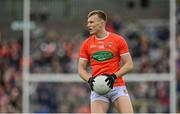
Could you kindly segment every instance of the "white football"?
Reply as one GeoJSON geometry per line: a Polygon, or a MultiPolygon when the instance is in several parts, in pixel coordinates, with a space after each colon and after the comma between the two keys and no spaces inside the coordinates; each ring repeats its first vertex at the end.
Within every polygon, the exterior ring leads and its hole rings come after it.
{"type": "Polygon", "coordinates": [[[107,78],[108,77],[104,75],[100,75],[96,77],[95,78],[93,84],[94,84],[93,88],[96,93],[100,95],[104,95],[108,93],[109,92],[111,88],[108,87],[110,86],[108,86],[106,81],[105,81],[107,78]]]}

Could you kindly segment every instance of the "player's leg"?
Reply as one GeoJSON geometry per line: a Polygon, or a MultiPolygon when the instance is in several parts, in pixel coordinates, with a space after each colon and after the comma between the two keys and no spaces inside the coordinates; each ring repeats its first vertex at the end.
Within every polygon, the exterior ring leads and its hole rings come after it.
{"type": "Polygon", "coordinates": [[[133,113],[133,108],[129,97],[128,92],[126,88],[126,86],[117,86],[119,87],[114,87],[110,93],[109,93],[111,97],[111,101],[112,101],[114,106],[117,110],[118,112],[125,113],[133,113]]]}
{"type": "Polygon", "coordinates": [[[94,100],[96,101],[92,101],[91,104],[91,113],[107,113],[109,107],[109,103],[99,100],[94,100]]]}
{"type": "Polygon", "coordinates": [[[109,107],[109,99],[105,96],[100,95],[93,91],[91,93],[91,112],[94,113],[106,113],[109,107]]]}
{"type": "Polygon", "coordinates": [[[113,103],[113,104],[118,111],[118,112],[123,113],[133,113],[133,109],[132,104],[130,100],[129,96],[121,96],[117,98],[113,103]]]}

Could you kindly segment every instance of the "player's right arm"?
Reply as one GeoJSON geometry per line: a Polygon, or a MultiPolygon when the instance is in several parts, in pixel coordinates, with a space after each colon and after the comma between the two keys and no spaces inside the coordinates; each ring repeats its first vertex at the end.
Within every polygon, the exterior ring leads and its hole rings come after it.
{"type": "Polygon", "coordinates": [[[88,82],[90,76],[88,76],[87,68],[89,60],[88,45],[89,45],[86,39],[82,44],[82,45],[80,49],[80,54],[78,66],[78,72],[80,76],[84,81],[88,82]]]}
{"type": "Polygon", "coordinates": [[[85,58],[81,58],[79,59],[78,68],[78,72],[80,76],[84,81],[88,82],[89,77],[88,74],[87,70],[88,60],[84,59],[85,58]]]}

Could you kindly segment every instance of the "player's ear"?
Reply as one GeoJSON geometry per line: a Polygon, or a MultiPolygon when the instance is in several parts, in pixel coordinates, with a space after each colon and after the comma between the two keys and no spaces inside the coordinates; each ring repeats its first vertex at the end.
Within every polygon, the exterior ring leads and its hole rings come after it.
{"type": "Polygon", "coordinates": [[[102,19],[100,19],[101,23],[102,23],[106,22],[102,19]]]}
{"type": "Polygon", "coordinates": [[[105,27],[106,23],[103,19],[101,22],[105,27]]]}

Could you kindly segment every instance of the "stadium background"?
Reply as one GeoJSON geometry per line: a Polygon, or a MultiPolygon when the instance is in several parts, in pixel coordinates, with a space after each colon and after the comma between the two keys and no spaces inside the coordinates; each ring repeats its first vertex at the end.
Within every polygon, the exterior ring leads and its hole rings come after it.
{"type": "MultiPolygon", "coordinates": [[[[134,61],[135,67],[131,75],[142,76],[148,78],[148,74],[154,74],[158,77],[162,74],[166,74],[170,73],[170,66],[169,62],[170,56],[170,24],[170,0],[111,0],[113,1],[104,0],[30,0],[30,11],[29,15],[25,12],[29,9],[24,7],[24,0],[0,0],[0,112],[23,112],[24,100],[23,95],[28,96],[28,107],[24,107],[28,109],[28,112],[32,113],[49,112],[53,113],[70,112],[77,113],[82,112],[89,112],[89,89],[88,85],[80,81],[70,82],[56,81],[48,82],[48,77],[50,81],[55,76],[59,76],[60,80],[64,80],[64,76],[68,76],[68,79],[73,80],[78,80],[77,67],[78,54],[81,42],[88,37],[88,33],[86,29],[86,17],[88,12],[94,9],[101,9],[108,13],[108,19],[107,28],[108,30],[122,35],[127,41],[134,61]],[[28,41],[24,36],[28,35],[28,30],[25,25],[23,30],[23,26],[24,14],[31,19],[30,28],[29,45],[22,45],[28,41]],[[33,74],[37,80],[30,82],[23,78],[28,73],[33,74]],[[45,76],[47,80],[39,79],[38,77],[39,76],[45,76]],[[25,46],[29,52],[24,50],[25,46]],[[27,61],[29,57],[31,61],[27,61]]],[[[170,112],[170,85],[169,81],[150,81],[132,82],[127,82],[128,90],[133,103],[134,107],[136,113],[166,113],[170,112]]],[[[176,32],[176,76],[177,84],[176,88],[177,98],[177,108],[176,112],[180,112],[180,38],[179,29],[180,19],[179,0],[177,0],[176,18],[177,20],[176,24],[177,28],[176,32]]],[[[116,112],[111,106],[108,112],[116,112]]]]}

